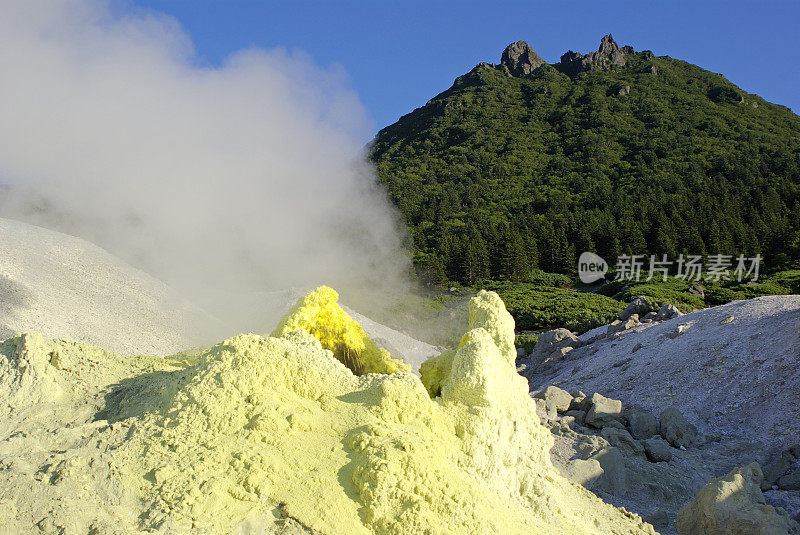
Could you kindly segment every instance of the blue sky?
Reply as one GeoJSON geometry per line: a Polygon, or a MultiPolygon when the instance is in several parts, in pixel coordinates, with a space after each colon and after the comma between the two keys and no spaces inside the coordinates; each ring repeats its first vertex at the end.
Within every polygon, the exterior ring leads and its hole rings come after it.
{"type": "Polygon", "coordinates": [[[174,16],[194,41],[198,61],[215,66],[233,51],[253,46],[305,51],[321,66],[342,65],[373,119],[376,132],[452,85],[454,78],[468,71],[479,61],[498,62],[503,48],[512,41],[525,40],[550,64],[568,49],[584,52],[596,49],[602,36],[611,32],[618,43],[682,59],[723,75],[746,91],[758,94],[768,100],[800,111],[800,0],[764,1],[560,2],[390,1],[373,1],[127,0],[122,4],[129,9],[150,9],[174,16]]]}

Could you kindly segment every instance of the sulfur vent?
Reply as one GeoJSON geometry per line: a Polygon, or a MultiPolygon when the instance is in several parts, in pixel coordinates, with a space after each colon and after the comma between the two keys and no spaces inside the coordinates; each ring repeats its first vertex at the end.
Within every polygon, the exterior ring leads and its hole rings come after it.
{"type": "Polygon", "coordinates": [[[380,348],[368,338],[362,327],[347,314],[338,304],[338,295],[336,291],[326,286],[321,286],[304,297],[297,304],[279,324],[271,336],[277,337],[295,330],[305,330],[318,339],[323,348],[333,351],[335,357],[358,375],[365,373],[392,373],[411,370],[409,366],[397,359],[393,359],[385,349],[380,348]]]}

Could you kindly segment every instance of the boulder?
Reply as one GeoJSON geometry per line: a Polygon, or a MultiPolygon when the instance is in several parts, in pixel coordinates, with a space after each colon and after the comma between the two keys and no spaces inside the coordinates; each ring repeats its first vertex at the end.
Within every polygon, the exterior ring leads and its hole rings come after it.
{"type": "Polygon", "coordinates": [[[625,415],[628,421],[630,432],[633,437],[640,440],[652,437],[658,433],[658,420],[656,416],[640,407],[636,406],[632,406],[625,409],[625,415]]]}
{"type": "Polygon", "coordinates": [[[683,314],[677,307],[669,303],[664,305],[660,308],[656,314],[655,321],[663,321],[671,319],[682,316],[683,314]]]}
{"type": "Polygon", "coordinates": [[[574,459],[569,461],[559,469],[562,475],[569,480],[580,485],[589,490],[594,488],[599,479],[603,476],[604,472],[598,460],[594,459],[574,459]]]}
{"type": "Polygon", "coordinates": [[[586,412],[581,410],[569,410],[563,415],[573,417],[574,421],[582,425],[585,423],[586,412]]]}
{"type": "Polygon", "coordinates": [[[560,328],[541,333],[531,353],[525,358],[531,362],[540,363],[548,359],[554,359],[559,360],[565,356],[571,350],[582,345],[581,341],[570,331],[564,328],[560,328]]]}
{"type": "Polygon", "coordinates": [[[608,398],[598,393],[594,393],[591,398],[591,407],[588,412],[586,418],[586,424],[592,427],[601,428],[611,421],[619,422],[621,419],[622,405],[621,401],[608,398]]]}
{"type": "Polygon", "coordinates": [[[538,337],[535,348],[547,349],[549,353],[558,348],[565,347],[579,347],[581,343],[578,337],[573,333],[567,329],[563,328],[559,328],[541,333],[538,337]]]}
{"type": "Polygon", "coordinates": [[[642,441],[647,459],[652,462],[667,462],[671,460],[672,456],[672,451],[668,443],[662,438],[658,436],[655,436],[642,441]]]}
{"type": "Polygon", "coordinates": [[[627,489],[627,477],[624,457],[620,451],[615,447],[609,447],[595,453],[590,460],[594,460],[598,461],[604,473],[596,481],[595,486],[607,492],[618,496],[624,495],[627,489]]]}
{"type": "Polygon", "coordinates": [[[679,511],[676,521],[676,530],[679,535],[713,535],[796,534],[800,533],[800,526],[784,513],[777,511],[766,503],[760,487],[764,475],[756,462],[746,466],[735,469],[725,476],[713,479],[702,488],[691,502],[686,505],[679,511]]]}
{"type": "Polygon", "coordinates": [[[534,399],[536,411],[537,416],[544,422],[554,419],[557,417],[555,410],[549,410],[544,399],[534,399]]]}
{"type": "Polygon", "coordinates": [[[689,447],[700,442],[700,435],[696,427],[687,420],[677,408],[668,408],[661,413],[660,418],[660,434],[665,439],[673,446],[677,448],[684,447],[689,447]]]}
{"type": "Polygon", "coordinates": [[[574,348],[571,346],[562,347],[557,349],[551,353],[546,357],[546,360],[551,361],[558,361],[564,359],[570,351],[571,352],[574,348]]]}
{"type": "Polygon", "coordinates": [[[607,334],[611,335],[625,331],[634,327],[639,324],[638,315],[634,314],[625,320],[616,320],[610,324],[607,328],[607,334]]]}
{"type": "Polygon", "coordinates": [[[644,521],[650,524],[657,529],[663,529],[669,526],[670,520],[668,513],[661,509],[659,509],[654,512],[650,514],[643,517],[644,521]]]}
{"type": "Polygon", "coordinates": [[[625,321],[636,313],[637,317],[643,316],[650,312],[657,312],[659,309],[659,305],[654,299],[644,296],[639,296],[633,300],[619,313],[618,317],[621,321],[625,321]]]}
{"type": "Polygon", "coordinates": [[[584,428],[586,433],[581,432],[576,436],[575,450],[581,459],[589,459],[597,453],[602,450],[610,447],[610,443],[602,437],[594,434],[590,434],[588,429],[584,428]]]}
{"type": "Polygon", "coordinates": [[[586,394],[581,391],[577,391],[573,393],[573,399],[570,405],[570,410],[581,410],[587,413],[591,404],[591,400],[586,394]]]}
{"type": "Polygon", "coordinates": [[[658,316],[658,312],[651,312],[653,311],[646,313],[641,319],[642,322],[647,322],[656,320],[658,316]]]}
{"type": "Polygon", "coordinates": [[[762,490],[767,490],[777,483],[780,478],[786,474],[790,470],[793,459],[793,456],[788,452],[782,452],[780,456],[772,462],[764,466],[763,473],[762,490]]]}
{"type": "Polygon", "coordinates": [[[548,413],[554,411],[558,413],[562,413],[568,411],[573,400],[573,396],[564,390],[555,386],[548,386],[543,390],[534,394],[535,398],[545,400],[548,413]]]}
{"type": "Polygon", "coordinates": [[[618,448],[623,453],[630,455],[636,455],[645,456],[645,451],[644,447],[640,442],[636,440],[625,430],[612,427],[604,427],[601,432],[601,436],[607,440],[611,445],[618,448]]]}
{"type": "Polygon", "coordinates": [[[800,490],[800,468],[799,468],[779,478],[777,482],[777,486],[781,489],[786,490],[793,490],[795,491],[800,490]]]}
{"type": "Polygon", "coordinates": [[[688,292],[697,296],[704,299],[704,290],[703,286],[697,283],[694,283],[689,287],[688,292]]]}

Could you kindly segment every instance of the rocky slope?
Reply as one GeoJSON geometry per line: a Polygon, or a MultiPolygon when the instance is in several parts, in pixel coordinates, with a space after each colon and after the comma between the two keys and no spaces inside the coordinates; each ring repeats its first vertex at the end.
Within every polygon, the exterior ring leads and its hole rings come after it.
{"type": "Polygon", "coordinates": [[[800,434],[795,416],[800,383],[795,372],[800,360],[800,296],[777,296],[737,302],[684,315],[666,307],[657,313],[647,311],[647,300],[636,300],[621,314],[622,320],[578,337],[562,329],[543,334],[534,351],[517,359],[523,374],[530,378],[541,414],[556,438],[553,460],[566,476],[583,484],[611,502],[640,513],[664,533],[676,533],[678,512],[713,478],[718,478],[756,461],[761,467],[754,471],[742,468],[737,477],[714,483],[733,495],[747,494],[739,506],[728,505],[728,514],[712,501],[715,490],[699,495],[695,512],[703,509],[708,517],[684,519],[681,533],[701,533],[715,515],[729,519],[737,507],[748,521],[790,526],[794,534],[799,528],[787,518],[800,519],[800,434]],[[779,509],[768,514],[767,504],[779,509]]]}

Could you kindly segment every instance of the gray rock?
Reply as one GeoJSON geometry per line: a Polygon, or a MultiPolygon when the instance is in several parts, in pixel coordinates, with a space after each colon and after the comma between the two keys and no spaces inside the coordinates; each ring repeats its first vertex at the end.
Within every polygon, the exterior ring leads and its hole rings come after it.
{"type": "Polygon", "coordinates": [[[605,491],[615,495],[624,495],[627,487],[627,476],[624,457],[620,451],[615,447],[609,447],[595,453],[591,458],[598,462],[603,470],[603,474],[597,479],[595,486],[605,491]]]}
{"type": "Polygon", "coordinates": [[[564,390],[555,386],[549,386],[533,395],[536,398],[545,400],[548,412],[554,411],[558,413],[562,413],[568,411],[573,400],[573,398],[571,394],[564,390]]]}
{"type": "Polygon", "coordinates": [[[660,418],[660,435],[676,448],[689,447],[699,443],[700,439],[699,433],[696,427],[687,420],[677,408],[668,408],[661,413],[660,418]]]}
{"type": "Polygon", "coordinates": [[[562,360],[566,358],[568,353],[575,349],[571,346],[562,347],[557,349],[551,353],[547,356],[547,360],[554,361],[558,361],[562,360]]]}
{"type": "Polygon", "coordinates": [[[780,456],[772,462],[766,465],[763,471],[764,478],[761,486],[762,490],[767,490],[777,483],[780,478],[789,472],[792,463],[793,457],[789,452],[782,452],[780,456]]]}
{"type": "Polygon", "coordinates": [[[671,460],[672,456],[672,452],[668,443],[661,437],[656,436],[642,441],[647,459],[652,462],[667,462],[671,460]]]}
{"type": "Polygon", "coordinates": [[[586,394],[581,391],[577,391],[573,393],[573,399],[570,405],[570,410],[581,410],[587,412],[590,407],[591,399],[586,396],[586,394]]]}
{"type": "Polygon", "coordinates": [[[631,89],[630,85],[626,85],[621,87],[620,87],[618,91],[618,95],[623,96],[629,95],[631,90],[631,89]]]}
{"type": "Polygon", "coordinates": [[[780,489],[787,490],[800,490],[800,469],[796,469],[790,473],[783,476],[778,479],[777,484],[780,489]]]}
{"type": "Polygon", "coordinates": [[[547,359],[558,360],[564,357],[571,350],[582,345],[580,340],[570,331],[566,329],[561,328],[541,333],[532,351],[525,359],[530,363],[534,363],[541,362],[547,359]]]}
{"type": "Polygon", "coordinates": [[[598,393],[594,393],[591,398],[591,407],[586,416],[586,424],[592,427],[601,428],[608,422],[613,421],[619,422],[621,419],[622,405],[621,401],[608,398],[598,393]]]}
{"type": "Polygon", "coordinates": [[[563,415],[573,417],[574,421],[580,424],[584,424],[585,422],[586,412],[581,410],[569,410],[563,415]]]}
{"type": "Polygon", "coordinates": [[[776,509],[781,509],[786,512],[789,516],[793,518],[800,513],[800,493],[792,491],[780,490],[768,490],[763,493],[766,503],[776,509]]]}
{"type": "Polygon", "coordinates": [[[656,321],[663,321],[671,319],[682,316],[683,314],[678,308],[671,304],[664,304],[659,310],[656,315],[656,321]]]}
{"type": "Polygon", "coordinates": [[[557,417],[555,410],[550,411],[548,408],[544,399],[534,399],[536,410],[537,415],[544,423],[557,417]]]}
{"type": "Polygon", "coordinates": [[[623,453],[631,455],[636,455],[645,456],[645,450],[643,445],[632,437],[627,430],[610,427],[604,427],[600,434],[604,438],[613,446],[618,448],[623,453]]]}
{"type": "Polygon", "coordinates": [[[703,286],[697,283],[694,283],[689,287],[688,292],[698,296],[704,299],[704,290],[703,286]]]}
{"type": "Polygon", "coordinates": [[[658,529],[662,529],[668,527],[670,522],[669,516],[667,512],[663,510],[659,509],[649,515],[644,516],[643,520],[658,529]]]}
{"type": "Polygon", "coordinates": [[[630,431],[633,437],[640,440],[652,437],[658,433],[658,420],[656,416],[640,407],[636,406],[632,406],[626,409],[625,414],[627,418],[630,431]]]}
{"type": "Polygon", "coordinates": [[[545,61],[524,41],[518,41],[507,46],[503,52],[501,58],[501,65],[507,67],[510,74],[514,76],[522,76],[530,74],[545,64],[545,61]]]}
{"type": "Polygon", "coordinates": [[[763,475],[757,462],[735,469],[723,477],[712,479],[697,494],[694,499],[680,510],[676,519],[676,530],[679,535],[702,535],[711,534],[729,535],[771,534],[795,534],[800,532],[800,526],[788,517],[785,512],[767,505],[760,488],[763,475]]]}
{"type": "Polygon", "coordinates": [[[604,423],[604,427],[617,428],[615,429],[627,430],[625,425],[622,421],[614,419],[610,419],[612,420],[608,420],[604,423]]]}
{"type": "Polygon", "coordinates": [[[567,329],[561,328],[551,330],[541,333],[538,338],[536,346],[543,346],[547,348],[551,351],[558,347],[564,347],[568,346],[573,347],[579,347],[581,343],[578,337],[573,333],[567,329]]]}
{"type": "Polygon", "coordinates": [[[621,321],[625,321],[633,315],[637,314],[637,320],[639,316],[643,316],[650,312],[657,312],[659,309],[658,303],[651,298],[644,296],[639,296],[630,302],[623,311],[621,311],[618,317],[621,321]]]}
{"type": "Polygon", "coordinates": [[[625,331],[634,327],[639,324],[638,315],[634,314],[624,321],[620,320],[616,320],[610,324],[607,328],[607,334],[611,335],[625,331]]]}
{"type": "Polygon", "coordinates": [[[633,53],[632,47],[625,46],[621,48],[614,42],[613,38],[610,34],[603,37],[598,51],[585,55],[570,50],[561,57],[560,62],[560,70],[570,75],[574,75],[583,72],[593,70],[601,70],[606,71],[611,70],[615,66],[624,66],[626,63],[626,56],[633,53]]]}
{"type": "Polygon", "coordinates": [[[605,473],[598,460],[594,459],[572,459],[559,469],[561,473],[568,480],[581,485],[585,488],[590,490],[593,489],[605,473]]]}

